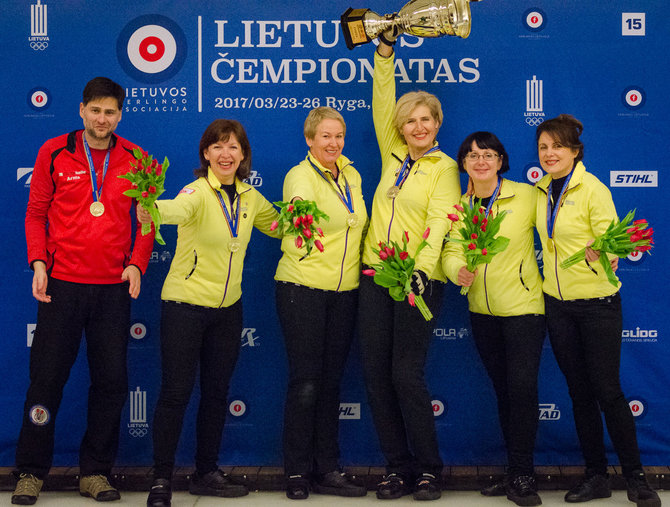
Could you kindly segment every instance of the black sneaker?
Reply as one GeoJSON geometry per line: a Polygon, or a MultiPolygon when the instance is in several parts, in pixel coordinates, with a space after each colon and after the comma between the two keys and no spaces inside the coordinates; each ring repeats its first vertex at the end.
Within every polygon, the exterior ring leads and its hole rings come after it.
{"type": "Polygon", "coordinates": [[[629,501],[635,502],[637,507],[661,507],[661,501],[657,494],[650,486],[647,481],[645,474],[642,470],[634,470],[631,476],[626,478],[627,486],[627,496],[629,501]]]}
{"type": "Polygon", "coordinates": [[[532,476],[524,475],[514,477],[507,485],[506,494],[508,499],[516,504],[520,506],[537,506],[543,504],[537,492],[537,487],[535,478],[532,476]]]}
{"type": "Polygon", "coordinates": [[[353,478],[342,472],[336,470],[323,475],[313,484],[313,491],[320,494],[326,494],[347,497],[358,497],[367,495],[367,488],[353,479],[353,478]]]}
{"type": "Polygon", "coordinates": [[[292,475],[288,477],[286,485],[286,497],[293,500],[298,500],[307,499],[309,496],[309,488],[310,486],[309,481],[305,475],[292,475]]]}
{"type": "Polygon", "coordinates": [[[154,480],[147,499],[147,507],[171,507],[171,498],[172,494],[170,480],[163,478],[159,478],[154,480]]]}
{"type": "Polygon", "coordinates": [[[406,483],[405,479],[402,475],[395,473],[390,473],[384,477],[384,478],[377,486],[377,490],[376,495],[378,499],[387,500],[399,498],[412,492],[412,490],[406,483]]]}
{"type": "Polygon", "coordinates": [[[435,500],[441,498],[441,485],[435,475],[428,473],[424,473],[416,479],[414,488],[413,497],[416,500],[435,500]]]}
{"type": "Polygon", "coordinates": [[[497,482],[491,484],[487,486],[480,490],[480,493],[485,496],[493,497],[500,496],[505,496],[507,493],[507,483],[506,478],[497,482]]]}
{"type": "Polygon", "coordinates": [[[246,486],[231,479],[228,475],[217,469],[202,476],[200,476],[197,472],[192,475],[189,487],[189,493],[201,496],[234,497],[246,496],[249,492],[246,486]]]}
{"type": "Polygon", "coordinates": [[[607,498],[611,497],[611,491],[607,474],[593,474],[587,476],[579,483],[568,491],[565,496],[565,501],[571,503],[584,502],[599,498],[607,498]]]}

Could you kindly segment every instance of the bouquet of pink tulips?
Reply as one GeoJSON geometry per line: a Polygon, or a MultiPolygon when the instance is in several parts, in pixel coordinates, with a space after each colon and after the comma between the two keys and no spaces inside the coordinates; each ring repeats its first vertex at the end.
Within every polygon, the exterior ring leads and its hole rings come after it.
{"type": "MultiPolygon", "coordinates": [[[[625,257],[634,252],[648,252],[653,246],[653,230],[645,219],[633,220],[636,210],[631,210],[622,221],[612,220],[605,233],[598,237],[589,247],[596,251],[600,251],[600,263],[608,277],[608,281],[618,287],[618,282],[606,253],[613,254],[621,258],[625,257]]],[[[581,261],[585,260],[585,247],[560,263],[561,268],[566,269],[581,261]]]]}
{"type": "Polygon", "coordinates": [[[325,249],[319,238],[324,236],[323,231],[318,225],[321,219],[328,221],[330,217],[317,208],[315,201],[297,200],[293,203],[279,201],[273,203],[280,208],[280,214],[278,219],[271,224],[271,231],[280,228],[284,235],[291,235],[295,236],[295,244],[298,249],[305,247],[308,256],[315,246],[321,253],[325,249]]]}
{"type": "MultiPolygon", "coordinates": [[[[159,164],[157,159],[143,151],[137,148],[132,151],[136,161],[131,162],[131,171],[123,175],[117,177],[129,180],[132,184],[131,189],[123,192],[124,195],[136,199],[149,213],[155,226],[155,240],[162,245],[166,245],[159,231],[161,222],[158,210],[154,205],[155,201],[164,191],[165,172],[169,166],[169,162],[166,156],[163,163],[159,164]]],[[[141,231],[143,236],[147,234],[151,231],[151,223],[142,224],[141,231]]]]}
{"type": "MultiPolygon", "coordinates": [[[[411,281],[415,265],[415,259],[411,257],[407,251],[407,245],[409,241],[409,236],[406,230],[403,235],[402,248],[397,242],[393,241],[388,244],[384,242],[379,242],[379,249],[372,249],[378,256],[380,261],[370,269],[362,270],[363,274],[374,277],[374,282],[383,287],[388,288],[390,296],[397,301],[402,301],[407,297],[409,304],[418,308],[426,321],[434,317],[421,295],[415,295],[411,288],[411,281]]],[[[415,258],[425,246],[429,246],[426,240],[430,233],[430,228],[427,228],[423,235],[423,240],[416,249],[415,258]]]]}
{"type": "MultiPolygon", "coordinates": [[[[475,201],[473,206],[465,202],[453,206],[460,214],[451,213],[446,216],[452,221],[452,229],[460,220],[458,232],[461,237],[452,236],[452,231],[444,240],[460,243],[463,247],[464,254],[466,258],[466,269],[473,273],[478,265],[490,263],[495,255],[505,250],[509,243],[509,238],[497,236],[502,221],[505,217],[505,211],[493,217],[486,215],[486,210],[475,201]]],[[[465,296],[469,291],[469,287],[462,286],[460,293],[465,296]]]]}

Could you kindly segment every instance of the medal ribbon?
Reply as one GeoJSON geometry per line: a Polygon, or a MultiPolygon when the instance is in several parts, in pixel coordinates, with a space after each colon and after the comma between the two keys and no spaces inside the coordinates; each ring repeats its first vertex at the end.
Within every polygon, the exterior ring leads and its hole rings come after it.
{"type": "MultiPolygon", "coordinates": [[[[410,158],[409,153],[405,159],[394,184],[395,187],[401,188],[407,178],[409,174],[409,164],[410,158]]],[[[434,146],[422,155],[422,157],[428,155],[428,154],[439,150],[439,146],[434,146]]]]}
{"type": "Polygon", "coordinates": [[[353,203],[353,199],[351,193],[350,187],[346,178],[340,170],[340,173],[344,179],[345,186],[345,190],[344,194],[338,184],[333,181],[328,179],[326,175],[313,163],[310,157],[307,157],[310,163],[319,176],[321,176],[336,193],[341,201],[350,213],[354,213],[353,203]]]}
{"type": "MultiPolygon", "coordinates": [[[[491,197],[488,205],[485,211],[485,216],[488,216],[493,204],[497,198],[499,194],[502,181],[502,179],[499,175],[497,185],[491,197]]],[[[469,203],[471,208],[473,205],[473,195],[471,195],[469,203]]]]}
{"type": "MultiPolygon", "coordinates": [[[[237,206],[232,218],[230,213],[225,205],[222,193],[213,187],[212,187],[218,199],[224,214],[228,226],[232,237],[236,238],[238,234],[239,218],[240,205],[241,199],[238,193],[237,200],[237,206]]],[[[233,204],[231,202],[231,214],[233,204]]]]}
{"type": "Polygon", "coordinates": [[[555,203],[553,214],[551,211],[551,202],[553,179],[550,183],[547,190],[547,230],[548,238],[552,239],[553,237],[554,228],[562,199],[564,194],[568,187],[569,183],[574,171],[571,171],[564,183],[557,203],[555,203]]]}
{"type": "Polygon", "coordinates": [[[82,138],[84,149],[89,167],[92,189],[93,202],[99,201],[106,173],[108,168],[111,149],[108,148],[104,162],[102,179],[100,189],[97,188],[97,176],[95,172],[95,169],[90,150],[84,133],[82,133],[82,138]]]}

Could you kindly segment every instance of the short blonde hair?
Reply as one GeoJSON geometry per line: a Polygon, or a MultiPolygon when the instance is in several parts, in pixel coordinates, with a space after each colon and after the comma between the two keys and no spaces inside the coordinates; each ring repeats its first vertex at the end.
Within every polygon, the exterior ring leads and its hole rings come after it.
{"type": "Polygon", "coordinates": [[[323,106],[312,109],[309,113],[304,123],[304,136],[308,139],[314,139],[319,124],[326,119],[332,119],[337,120],[342,124],[343,130],[343,134],[346,134],[346,125],[343,116],[336,110],[330,107],[323,106]]]}
{"type": "Polygon", "coordinates": [[[402,128],[407,122],[412,113],[417,106],[424,105],[428,107],[434,120],[436,121],[438,128],[442,125],[443,119],[443,114],[440,101],[435,95],[424,91],[413,91],[402,95],[398,100],[395,107],[393,121],[398,132],[403,140],[402,128]]]}

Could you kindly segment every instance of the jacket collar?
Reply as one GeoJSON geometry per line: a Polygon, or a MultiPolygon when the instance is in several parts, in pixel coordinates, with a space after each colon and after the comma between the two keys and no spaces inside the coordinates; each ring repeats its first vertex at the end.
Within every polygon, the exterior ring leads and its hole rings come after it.
{"type": "MultiPolygon", "coordinates": [[[[207,180],[209,184],[212,188],[216,190],[221,191],[221,184],[213,172],[211,168],[208,168],[207,180]]],[[[236,175],[234,182],[237,193],[241,194],[248,191],[252,188],[250,184],[240,180],[236,175]]]]}
{"type": "MultiPolygon", "coordinates": [[[[496,200],[506,199],[511,198],[515,196],[511,183],[511,181],[504,178],[502,178],[501,186],[496,200]]],[[[473,194],[471,190],[470,190],[464,194],[464,197],[470,198],[473,194]]]]}
{"type": "MultiPolygon", "coordinates": [[[[583,163],[580,160],[575,166],[572,172],[572,175],[569,182],[568,191],[580,185],[583,179],[586,169],[583,163]]],[[[548,191],[549,186],[552,180],[551,174],[547,174],[535,185],[546,194],[548,191]]]]}
{"type": "MultiPolygon", "coordinates": [[[[398,161],[403,162],[406,158],[408,154],[408,149],[407,145],[403,143],[402,145],[392,150],[392,154],[398,161]]],[[[435,151],[424,155],[420,158],[442,158],[446,155],[439,149],[435,151]]],[[[435,140],[433,147],[439,146],[435,140]]]]}
{"type": "MultiPolygon", "coordinates": [[[[323,172],[327,172],[332,174],[331,170],[325,167],[309,152],[308,152],[305,160],[309,163],[314,164],[319,170],[323,172]]],[[[337,167],[339,172],[341,172],[348,166],[352,165],[352,162],[348,158],[341,154],[338,158],[336,162],[337,167]]]]}
{"type": "Polygon", "coordinates": [[[498,197],[498,200],[511,198],[515,196],[510,180],[503,178],[501,186],[498,197]]]}
{"type": "MultiPolygon", "coordinates": [[[[74,154],[76,150],[77,146],[77,141],[79,137],[80,140],[83,133],[83,129],[73,131],[68,134],[66,144],[66,148],[69,152],[74,154]]],[[[111,136],[110,147],[113,150],[117,143],[117,137],[113,132],[111,136]]],[[[83,143],[82,148],[83,150],[83,143]]]]}

